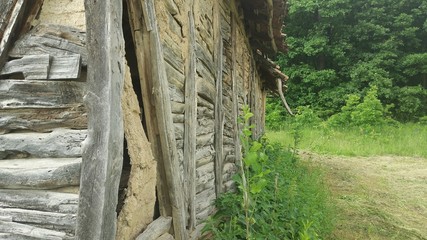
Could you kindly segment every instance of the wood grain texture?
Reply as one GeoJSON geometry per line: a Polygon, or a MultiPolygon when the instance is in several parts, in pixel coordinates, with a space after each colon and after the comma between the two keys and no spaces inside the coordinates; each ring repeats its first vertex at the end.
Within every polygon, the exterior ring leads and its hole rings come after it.
{"type": "Polygon", "coordinates": [[[50,133],[13,133],[2,135],[0,135],[0,159],[13,158],[24,158],[28,157],[35,158],[66,158],[81,157],[82,152],[81,147],[82,141],[87,137],[87,131],[85,130],[56,129],[50,133]]]}
{"type": "Polygon", "coordinates": [[[40,190],[14,190],[0,189],[0,208],[16,208],[34,210],[49,212],[67,213],[76,214],[77,212],[78,198],[78,194],[66,193],[62,193],[40,190]]]}
{"type": "Polygon", "coordinates": [[[73,158],[71,159],[20,159],[0,160],[0,187],[4,189],[53,189],[68,186],[75,186],[79,184],[80,178],[81,158],[73,158]]]}
{"type": "Polygon", "coordinates": [[[47,53],[42,55],[35,55],[25,56],[21,59],[17,59],[6,62],[0,72],[0,76],[7,75],[15,73],[22,73],[25,79],[47,79],[48,77],[50,66],[50,57],[47,53]]]}
{"type": "Polygon", "coordinates": [[[82,105],[83,99],[86,89],[86,83],[81,82],[59,81],[48,81],[26,80],[0,80],[0,109],[36,108],[67,108],[82,105]]]}
{"type": "Polygon", "coordinates": [[[148,225],[147,229],[135,239],[138,240],[148,240],[157,239],[161,236],[169,231],[172,225],[172,218],[170,217],[162,217],[162,216],[157,219],[148,225]]]}
{"type": "Polygon", "coordinates": [[[122,1],[105,0],[105,1],[85,0],[87,35],[88,66],[87,71],[87,80],[88,92],[84,99],[88,109],[88,137],[83,144],[83,158],[76,235],[77,239],[114,239],[116,235],[116,221],[117,217],[116,208],[118,201],[118,191],[123,159],[123,121],[121,107],[121,97],[124,74],[124,43],[122,29],[122,1]]]}
{"type": "Polygon", "coordinates": [[[10,239],[36,239],[55,240],[59,240],[66,239],[66,233],[61,232],[42,228],[32,226],[13,222],[6,222],[0,220],[0,233],[9,233],[10,239]]]}

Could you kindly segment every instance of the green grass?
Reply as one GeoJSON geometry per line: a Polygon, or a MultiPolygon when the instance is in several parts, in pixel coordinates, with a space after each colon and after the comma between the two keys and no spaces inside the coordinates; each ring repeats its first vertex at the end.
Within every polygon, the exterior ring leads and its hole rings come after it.
{"type": "MultiPolygon", "coordinates": [[[[375,129],[369,132],[364,132],[358,129],[346,129],[336,130],[324,127],[320,127],[314,128],[305,126],[297,133],[301,136],[297,145],[298,149],[306,150],[322,154],[340,155],[349,156],[374,156],[385,155],[408,156],[414,156],[427,158],[427,149],[425,145],[427,142],[427,126],[419,124],[401,124],[393,126],[387,126],[375,129]]],[[[267,131],[267,137],[273,142],[278,142],[287,147],[293,147],[295,144],[294,134],[291,125],[286,130],[278,131],[267,131]]]]}

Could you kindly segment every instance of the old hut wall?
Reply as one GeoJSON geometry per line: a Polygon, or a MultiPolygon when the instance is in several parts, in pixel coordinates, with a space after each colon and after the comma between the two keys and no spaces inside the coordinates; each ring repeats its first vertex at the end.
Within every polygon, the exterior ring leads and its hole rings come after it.
{"type": "MultiPolygon", "coordinates": [[[[23,11],[19,16],[21,24],[15,27],[12,37],[3,36],[2,44],[8,41],[9,49],[0,49],[5,56],[0,73],[0,239],[66,239],[74,236],[78,202],[78,191],[80,179],[80,168],[82,159],[81,142],[86,138],[87,118],[86,109],[83,102],[86,86],[85,80],[86,56],[84,21],[79,23],[68,21],[75,18],[75,12],[84,13],[83,0],[73,1],[72,8],[51,8],[65,2],[49,0],[44,1],[16,1],[6,1],[14,6],[15,11],[23,11]],[[55,18],[55,22],[48,20],[55,18]]],[[[11,24],[12,20],[5,17],[0,22],[11,24]]]]}

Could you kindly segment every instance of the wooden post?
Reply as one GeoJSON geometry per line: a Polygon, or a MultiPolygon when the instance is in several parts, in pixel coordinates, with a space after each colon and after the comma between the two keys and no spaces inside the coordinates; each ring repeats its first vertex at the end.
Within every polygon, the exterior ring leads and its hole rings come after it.
{"type": "Polygon", "coordinates": [[[87,79],[87,94],[84,100],[88,107],[88,137],[83,143],[83,160],[82,165],[79,204],[76,233],[77,239],[114,239],[116,235],[116,221],[117,215],[116,210],[118,199],[118,190],[122,166],[123,150],[123,140],[124,134],[121,107],[121,96],[124,73],[124,44],[122,30],[122,1],[108,0],[103,1],[85,0],[87,35],[88,62],[87,79]]]}
{"type": "Polygon", "coordinates": [[[185,98],[185,115],[184,124],[185,128],[184,135],[184,160],[186,176],[185,179],[186,193],[188,208],[189,220],[188,227],[191,232],[196,227],[196,211],[195,207],[196,185],[196,142],[197,138],[196,135],[197,115],[197,99],[196,80],[195,76],[196,72],[195,37],[195,30],[193,6],[195,0],[191,0],[189,6],[190,10],[188,13],[188,50],[186,62],[186,67],[185,98]]]}
{"type": "Polygon", "coordinates": [[[223,78],[223,41],[221,31],[221,26],[220,5],[219,1],[214,1],[214,14],[213,18],[214,36],[214,42],[215,46],[214,51],[214,60],[216,71],[215,75],[216,81],[216,88],[215,111],[215,189],[216,195],[218,198],[222,191],[223,179],[223,137],[224,125],[223,100],[222,84],[223,78]]]}

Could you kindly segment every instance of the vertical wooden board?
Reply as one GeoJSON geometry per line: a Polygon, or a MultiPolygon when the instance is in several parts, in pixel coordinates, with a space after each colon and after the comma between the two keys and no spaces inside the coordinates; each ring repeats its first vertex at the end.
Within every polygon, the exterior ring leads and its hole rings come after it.
{"type": "Polygon", "coordinates": [[[118,190],[122,166],[123,150],[123,122],[121,108],[121,96],[124,73],[124,42],[122,32],[122,1],[106,0],[107,1],[85,0],[87,30],[88,68],[88,92],[85,99],[89,111],[88,136],[84,143],[82,171],[76,234],[78,239],[114,239],[116,234],[116,208],[118,200],[118,190]]]}
{"type": "Polygon", "coordinates": [[[186,64],[187,73],[185,85],[185,118],[184,122],[185,126],[184,139],[184,160],[186,177],[184,181],[184,184],[186,192],[186,209],[188,209],[189,219],[188,227],[191,232],[195,228],[196,224],[195,195],[196,197],[196,174],[195,170],[196,166],[196,130],[195,126],[197,121],[196,75],[196,59],[195,50],[194,13],[191,6],[193,5],[194,1],[190,1],[190,10],[188,13],[188,44],[187,42],[188,54],[186,64]]]}

